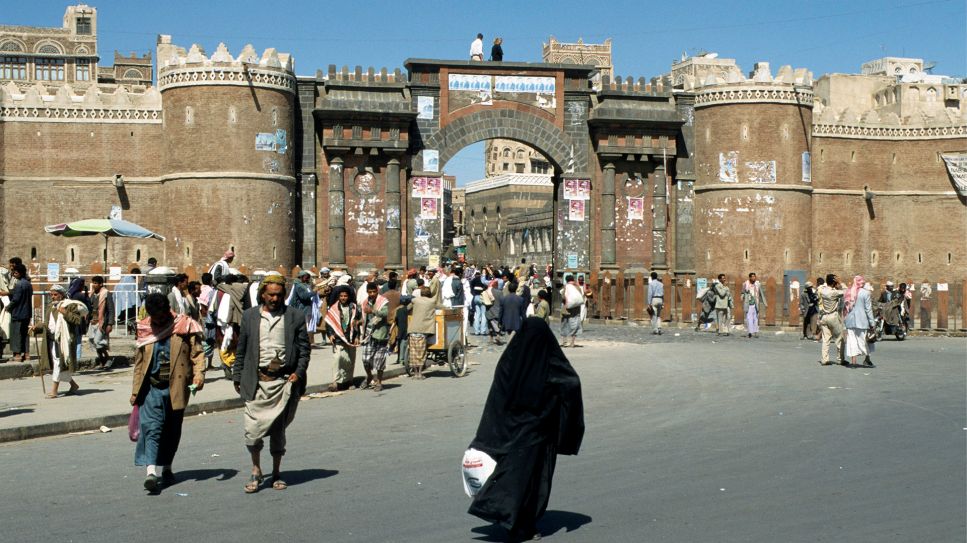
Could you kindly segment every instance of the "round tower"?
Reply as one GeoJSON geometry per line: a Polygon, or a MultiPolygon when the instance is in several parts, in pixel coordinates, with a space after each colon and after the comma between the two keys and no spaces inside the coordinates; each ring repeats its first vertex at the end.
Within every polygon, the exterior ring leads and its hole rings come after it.
{"type": "Polygon", "coordinates": [[[230,247],[238,254],[235,264],[268,269],[295,264],[294,207],[295,178],[293,144],[296,82],[289,55],[268,49],[259,57],[250,44],[235,59],[222,43],[209,58],[197,44],[187,50],[171,45],[169,36],[160,36],[158,46],[158,84],[162,96],[164,127],[162,182],[166,208],[170,211],[167,223],[166,261],[173,266],[215,262],[230,247]]]}
{"type": "Polygon", "coordinates": [[[760,278],[773,277],[780,285],[785,271],[800,270],[808,272],[811,246],[811,168],[810,141],[813,94],[810,72],[784,66],[775,79],[771,76],[767,63],[758,63],[752,77],[747,80],[733,74],[728,83],[712,75],[695,93],[695,153],[696,173],[694,215],[695,264],[699,275],[713,278],[720,273],[729,274],[729,283],[754,271],[760,278]]]}

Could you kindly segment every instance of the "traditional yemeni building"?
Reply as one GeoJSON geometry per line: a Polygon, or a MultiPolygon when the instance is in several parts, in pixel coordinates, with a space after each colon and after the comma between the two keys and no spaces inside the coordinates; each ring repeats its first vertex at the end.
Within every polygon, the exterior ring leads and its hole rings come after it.
{"type": "Polygon", "coordinates": [[[466,258],[469,262],[513,265],[522,258],[544,265],[551,262],[553,197],[554,187],[550,175],[540,174],[506,174],[483,179],[465,184],[466,200],[466,222],[465,226],[467,242],[466,258]]]}
{"type": "Polygon", "coordinates": [[[174,267],[207,265],[233,247],[240,265],[403,269],[448,256],[461,221],[471,259],[552,261],[555,271],[631,273],[665,269],[681,282],[722,272],[734,276],[752,271],[779,281],[827,273],[934,282],[963,280],[967,231],[967,196],[957,194],[942,157],[967,151],[967,82],[930,74],[919,59],[885,58],[865,64],[861,74],[827,74],[814,81],[808,69],[757,63],[747,76],[733,61],[708,54],[675,62],[667,74],[651,79],[611,76],[577,59],[532,63],[407,59],[403,70],[329,68],[296,78],[292,57],[274,50],[180,47],[161,34],[152,57],[116,55],[111,73],[98,67],[96,10],[72,5],[59,28],[0,26],[0,254],[80,267],[102,260],[103,242],[93,238],[59,238],[42,234],[44,225],[107,215],[113,205],[121,207],[125,218],[165,235],[167,240],[113,240],[107,260],[131,264],[154,256],[174,267]],[[488,178],[467,187],[464,219],[455,221],[452,182],[443,178],[447,162],[464,147],[483,140],[515,141],[540,151],[548,170],[531,184],[488,178]]]}

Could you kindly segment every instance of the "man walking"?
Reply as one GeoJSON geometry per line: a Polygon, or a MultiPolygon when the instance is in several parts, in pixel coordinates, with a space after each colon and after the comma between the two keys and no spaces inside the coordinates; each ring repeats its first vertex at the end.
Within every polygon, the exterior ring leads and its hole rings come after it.
{"type": "Polygon", "coordinates": [[[562,340],[561,347],[576,347],[576,337],[582,330],[581,309],[585,302],[583,290],[577,284],[574,275],[569,274],[565,277],[566,283],[562,291],[562,303],[563,305],[561,314],[562,324],[561,330],[562,336],[562,340]],[[568,345],[568,339],[570,339],[570,345],[568,345]]]}
{"type": "Polygon", "coordinates": [[[356,356],[356,349],[359,345],[359,336],[362,317],[357,305],[351,298],[351,291],[346,285],[339,285],[333,290],[337,300],[329,308],[325,318],[328,338],[332,346],[334,355],[333,368],[333,381],[327,389],[331,392],[345,389],[352,385],[356,356]]]}
{"type": "Polygon", "coordinates": [[[230,265],[235,257],[235,253],[230,250],[223,253],[223,258],[214,264],[209,271],[213,277],[214,285],[217,286],[226,280],[231,273],[231,269],[230,265]]]}
{"type": "Polygon", "coordinates": [[[236,390],[245,401],[244,422],[246,446],[251,455],[253,467],[249,481],[244,488],[246,493],[257,493],[263,480],[260,458],[264,438],[268,435],[270,442],[270,453],[273,459],[272,488],[283,491],[288,486],[281,477],[280,465],[286,450],[286,429],[293,419],[306,383],[306,373],[310,357],[310,349],[303,311],[284,305],[285,278],[275,275],[267,275],[259,287],[260,306],[249,308],[243,314],[235,363],[233,367],[233,381],[236,390]]]}
{"type": "Polygon", "coordinates": [[[362,311],[364,320],[363,359],[363,364],[367,377],[363,388],[367,388],[371,385],[376,392],[382,391],[382,377],[385,369],[388,346],[389,326],[389,301],[383,296],[378,293],[379,289],[376,283],[371,282],[366,285],[367,298],[362,305],[362,311]]]}
{"type": "Polygon", "coordinates": [[[765,297],[763,291],[755,273],[748,274],[748,280],[744,283],[742,292],[743,308],[745,318],[748,337],[750,338],[759,336],[759,324],[760,310],[767,306],[765,297]]]}
{"type": "Polygon", "coordinates": [[[725,285],[726,278],[725,274],[719,274],[717,281],[712,287],[717,326],[717,335],[730,335],[730,327],[731,311],[734,305],[732,293],[728,286],[725,285]]]}
{"type": "Polygon", "coordinates": [[[839,353],[840,362],[845,364],[843,348],[844,338],[844,324],[841,310],[845,292],[841,287],[837,276],[833,274],[827,274],[824,285],[820,286],[818,290],[819,304],[820,326],[822,335],[821,354],[821,365],[830,365],[828,349],[831,341],[839,353]]]}
{"type": "Polygon", "coordinates": [[[180,442],[185,409],[191,394],[204,388],[205,366],[201,327],[187,315],[173,315],[167,297],[159,293],[150,293],[145,299],[145,308],[149,316],[139,322],[134,363],[131,405],[139,406],[140,430],[135,451],[135,465],[146,466],[147,472],[143,487],[150,492],[156,492],[161,484],[171,485],[175,480],[172,464],[180,442]]]}
{"type": "Polygon", "coordinates": [[[96,352],[95,365],[107,368],[111,366],[109,361],[110,335],[112,331],[115,312],[113,297],[107,288],[103,276],[94,276],[91,280],[92,291],[90,297],[92,304],[91,318],[89,330],[89,340],[96,352]]]}
{"type": "Polygon", "coordinates": [[[650,279],[648,283],[648,293],[647,297],[652,311],[652,334],[662,335],[661,326],[661,315],[663,306],[664,290],[663,284],[658,278],[658,274],[653,271],[650,275],[650,279]]]}

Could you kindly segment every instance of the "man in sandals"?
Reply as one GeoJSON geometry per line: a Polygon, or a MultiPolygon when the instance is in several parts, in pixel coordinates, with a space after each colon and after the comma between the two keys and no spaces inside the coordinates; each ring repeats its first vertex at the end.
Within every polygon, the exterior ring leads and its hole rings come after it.
{"type": "Polygon", "coordinates": [[[365,337],[362,342],[363,348],[363,364],[367,376],[364,388],[371,386],[377,392],[382,391],[382,381],[385,368],[388,347],[389,327],[389,300],[378,293],[379,289],[377,283],[371,282],[366,285],[367,297],[362,304],[365,337]]]}
{"type": "Polygon", "coordinates": [[[282,458],[286,451],[286,428],[293,420],[299,400],[306,386],[306,373],[310,357],[310,348],[304,315],[301,310],[285,306],[285,278],[270,274],[262,280],[258,290],[260,305],[250,308],[243,313],[233,373],[234,387],[245,401],[244,422],[246,445],[251,455],[253,467],[250,479],[244,488],[246,493],[256,493],[264,480],[260,462],[263,439],[267,436],[270,442],[269,450],[273,460],[272,488],[283,491],[287,485],[281,477],[280,468],[282,458]]]}

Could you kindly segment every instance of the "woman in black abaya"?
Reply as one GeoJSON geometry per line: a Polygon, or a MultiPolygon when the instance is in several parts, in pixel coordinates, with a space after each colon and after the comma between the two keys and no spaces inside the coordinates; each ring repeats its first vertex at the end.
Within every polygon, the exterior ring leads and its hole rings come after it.
{"type": "Polygon", "coordinates": [[[557,454],[576,455],[584,435],[583,406],[579,378],[560,348],[555,336],[543,319],[532,317],[527,319],[507,347],[499,361],[476,435],[469,447],[488,453],[496,462],[495,470],[475,497],[468,511],[473,515],[498,524],[509,530],[510,541],[522,541],[541,538],[535,525],[547,508],[557,454]]]}

